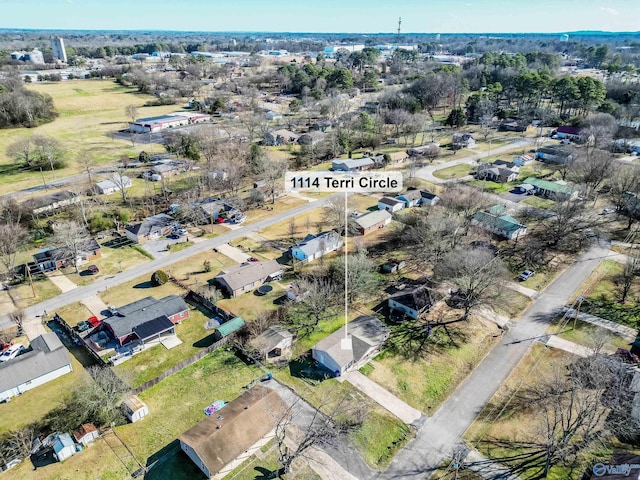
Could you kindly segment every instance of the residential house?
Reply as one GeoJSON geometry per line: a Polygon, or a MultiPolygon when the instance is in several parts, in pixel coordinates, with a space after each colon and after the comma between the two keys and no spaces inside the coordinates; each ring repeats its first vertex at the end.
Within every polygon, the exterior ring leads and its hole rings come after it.
{"type": "Polygon", "coordinates": [[[92,423],[84,424],[73,433],[74,438],[76,442],[84,446],[87,446],[99,437],[99,433],[96,427],[92,423]]]}
{"type": "Polygon", "coordinates": [[[224,219],[234,215],[232,214],[236,209],[231,205],[221,200],[210,199],[202,201],[198,206],[199,214],[198,222],[205,224],[212,223],[218,219],[222,215],[224,219]]]}
{"type": "Polygon", "coordinates": [[[334,231],[328,231],[317,235],[309,234],[300,242],[295,246],[290,248],[290,253],[291,257],[299,261],[306,262],[310,262],[342,247],[343,243],[341,236],[334,231]]]}
{"type": "Polygon", "coordinates": [[[310,131],[310,132],[302,134],[298,137],[298,144],[302,145],[311,146],[319,144],[325,137],[324,133],[320,131],[310,131]]]}
{"type": "Polygon", "coordinates": [[[524,180],[524,185],[533,185],[535,194],[542,197],[561,200],[570,199],[577,195],[577,191],[575,191],[563,181],[550,181],[533,177],[529,177],[524,180]]]}
{"type": "Polygon", "coordinates": [[[458,132],[453,134],[452,139],[452,144],[454,149],[471,148],[475,146],[476,142],[472,134],[467,132],[463,133],[458,132]]]}
{"type": "Polygon", "coordinates": [[[491,165],[502,168],[508,169],[513,171],[519,173],[522,164],[519,162],[512,161],[510,162],[506,160],[496,159],[491,165]]]}
{"type": "Polygon", "coordinates": [[[216,169],[216,170],[209,171],[207,174],[208,179],[213,182],[221,182],[226,180],[228,176],[227,172],[223,171],[225,170],[216,169]]]}
{"type": "Polygon", "coordinates": [[[401,163],[408,159],[409,157],[408,153],[405,151],[397,151],[399,152],[394,152],[388,153],[388,155],[390,159],[390,163],[393,164],[397,163],[401,163]]]}
{"type": "Polygon", "coordinates": [[[400,200],[396,198],[388,197],[382,197],[378,202],[378,210],[385,210],[390,213],[393,213],[401,210],[406,207],[404,201],[400,200]]]}
{"type": "Polygon", "coordinates": [[[404,207],[409,208],[419,206],[422,204],[422,200],[423,198],[420,190],[417,189],[413,190],[409,190],[397,196],[396,199],[404,202],[404,207]]]}
{"type": "Polygon", "coordinates": [[[514,157],[512,161],[512,163],[520,167],[524,166],[530,163],[535,160],[534,156],[526,154],[522,154],[524,155],[519,155],[514,157]]]}
{"type": "Polygon", "coordinates": [[[333,124],[331,120],[327,119],[320,119],[310,126],[311,130],[315,131],[319,131],[325,133],[329,132],[333,127],[333,124]]]}
{"type": "Polygon", "coordinates": [[[579,140],[581,136],[581,129],[577,127],[567,126],[559,126],[556,130],[555,136],[556,135],[558,139],[579,140]]]}
{"type": "Polygon", "coordinates": [[[440,148],[440,144],[436,142],[432,142],[421,146],[408,149],[407,152],[408,157],[416,157],[420,158],[424,157],[429,158],[435,158],[439,154],[440,148]]]}
{"type": "Polygon", "coordinates": [[[439,203],[440,201],[440,197],[433,193],[432,193],[427,190],[420,190],[420,191],[422,198],[421,205],[426,206],[433,206],[439,203]]]}
{"type": "Polygon", "coordinates": [[[332,169],[335,171],[339,171],[354,172],[366,170],[373,168],[375,164],[374,160],[368,157],[364,157],[359,159],[349,159],[343,160],[337,159],[332,161],[332,169]]]}
{"type": "Polygon", "coordinates": [[[75,249],[64,246],[44,249],[33,255],[34,261],[39,270],[44,271],[51,271],[72,265],[82,265],[101,257],[101,248],[95,239],[91,238],[78,242],[75,249]],[[78,253],[74,259],[74,252],[78,253]]]}
{"type": "Polygon", "coordinates": [[[407,287],[392,295],[388,300],[388,305],[391,312],[399,312],[403,317],[407,317],[413,319],[417,319],[423,313],[428,311],[433,306],[433,301],[429,289],[427,285],[421,285],[419,286],[407,287]]]}
{"type": "Polygon", "coordinates": [[[346,341],[345,343],[345,331],[340,329],[325,338],[312,347],[312,358],[330,371],[334,376],[338,377],[350,370],[356,370],[360,368],[376,355],[381,347],[390,335],[390,330],[386,325],[376,318],[371,316],[359,316],[348,324],[347,329],[346,341]]]}
{"type": "Polygon", "coordinates": [[[273,111],[269,111],[265,114],[265,118],[269,121],[281,120],[283,117],[283,115],[277,112],[273,111]]]}
{"type": "Polygon", "coordinates": [[[216,327],[214,335],[215,340],[220,340],[236,332],[245,326],[245,321],[240,317],[236,317],[227,321],[216,327]]]}
{"type": "Polygon", "coordinates": [[[528,121],[521,119],[512,118],[508,118],[501,121],[498,128],[499,131],[525,132],[528,126],[528,121]]]}
{"type": "Polygon", "coordinates": [[[159,214],[148,217],[140,223],[128,225],[125,228],[126,237],[133,242],[141,244],[149,240],[154,240],[171,233],[176,223],[174,218],[166,214],[159,214]]]}
{"type": "Polygon", "coordinates": [[[355,219],[356,228],[361,235],[365,235],[373,231],[383,228],[391,222],[392,214],[385,210],[378,210],[360,216],[355,219]]]}
{"type": "Polygon", "coordinates": [[[130,178],[126,176],[120,176],[122,177],[116,175],[109,180],[105,180],[96,183],[96,189],[99,194],[109,195],[116,192],[120,192],[124,189],[131,188],[132,186],[132,182],[130,178]]]}
{"type": "Polygon", "coordinates": [[[281,277],[283,272],[282,267],[276,260],[261,262],[246,262],[226,268],[218,273],[212,280],[229,294],[234,297],[258,287],[264,283],[281,277]]]}
{"type": "Polygon", "coordinates": [[[16,396],[53,380],[61,376],[72,372],[71,359],[67,350],[55,333],[46,333],[33,339],[27,351],[9,361],[0,363],[0,402],[4,402],[16,396]]]}
{"type": "Polygon", "coordinates": [[[31,210],[34,215],[38,215],[42,213],[48,213],[57,211],[80,201],[78,195],[73,192],[66,190],[57,192],[33,198],[24,202],[24,205],[31,210]]]}
{"type": "Polygon", "coordinates": [[[52,448],[54,457],[60,462],[61,462],[72,456],[77,452],[75,444],[71,436],[67,433],[62,433],[54,436],[52,440],[52,448]]]}
{"type": "Polygon", "coordinates": [[[209,416],[178,437],[182,450],[209,479],[222,479],[271,440],[275,434],[275,428],[279,417],[289,408],[276,391],[261,385],[256,385],[226,405],[214,415],[209,416]]]}
{"type": "Polygon", "coordinates": [[[516,219],[509,215],[505,214],[499,214],[487,212],[477,212],[471,221],[472,225],[475,225],[494,234],[510,240],[519,238],[527,233],[527,229],[526,225],[520,224],[516,219]]]}
{"type": "Polygon", "coordinates": [[[185,167],[184,163],[176,161],[166,161],[152,166],[149,171],[150,173],[150,179],[153,181],[159,181],[163,178],[172,176],[177,175],[185,171],[185,167]]]}
{"type": "Polygon", "coordinates": [[[139,421],[149,414],[149,408],[138,396],[132,395],[125,399],[121,405],[121,409],[128,420],[132,423],[139,421]]]}
{"type": "Polygon", "coordinates": [[[507,168],[503,168],[484,163],[481,163],[478,168],[476,177],[480,180],[487,180],[499,183],[511,182],[517,180],[518,176],[518,172],[512,170],[507,168]]]}
{"type": "Polygon", "coordinates": [[[269,146],[276,146],[295,143],[299,140],[300,135],[288,130],[284,129],[277,130],[265,133],[265,136],[263,140],[263,144],[269,146]]]}
{"type": "Polygon", "coordinates": [[[104,320],[103,324],[116,340],[120,346],[135,341],[146,343],[174,333],[175,324],[189,317],[189,308],[182,297],[178,295],[170,295],[159,300],[150,296],[133,302],[117,309],[117,314],[104,320]]]}
{"type": "Polygon", "coordinates": [[[569,162],[573,157],[568,149],[564,148],[560,146],[546,146],[540,148],[536,150],[535,155],[536,159],[548,163],[561,164],[565,164],[569,162]]]}
{"type": "Polygon", "coordinates": [[[278,325],[268,327],[265,331],[250,342],[250,346],[259,352],[264,360],[270,361],[288,358],[291,353],[291,349],[293,342],[293,334],[283,327],[278,325]]]}

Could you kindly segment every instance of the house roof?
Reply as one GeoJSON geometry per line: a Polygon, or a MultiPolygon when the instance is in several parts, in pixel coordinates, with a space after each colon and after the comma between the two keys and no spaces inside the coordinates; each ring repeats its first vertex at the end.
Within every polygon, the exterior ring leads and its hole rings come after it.
{"type": "Polygon", "coordinates": [[[270,132],[273,137],[275,138],[279,136],[284,137],[282,138],[288,139],[292,138],[297,139],[301,136],[300,135],[296,133],[286,129],[280,129],[270,132]]]}
{"type": "Polygon", "coordinates": [[[550,145],[552,146],[547,146],[541,147],[536,150],[536,153],[540,153],[553,155],[560,156],[571,156],[570,152],[565,148],[558,146],[550,145]]]}
{"type": "Polygon", "coordinates": [[[396,152],[393,152],[389,153],[389,158],[390,156],[391,161],[398,161],[406,159],[408,155],[406,151],[400,151],[396,152]]]}
{"type": "Polygon", "coordinates": [[[366,229],[392,218],[392,214],[384,210],[378,210],[366,214],[356,218],[355,221],[361,228],[366,229]]]}
{"type": "Polygon", "coordinates": [[[581,130],[579,127],[567,126],[559,126],[557,129],[557,133],[560,133],[572,135],[580,135],[581,130]]]}
{"type": "Polygon", "coordinates": [[[409,156],[419,156],[429,154],[438,153],[440,146],[438,143],[433,142],[417,147],[411,148],[406,151],[409,156]]]}
{"type": "Polygon", "coordinates": [[[223,280],[233,291],[240,289],[247,285],[251,284],[257,281],[264,280],[268,277],[282,271],[282,266],[275,260],[270,260],[265,262],[246,262],[229,267],[222,270],[216,275],[215,279],[223,280]]]}
{"type": "Polygon", "coordinates": [[[405,198],[409,201],[412,201],[421,199],[422,197],[420,190],[409,190],[407,191],[402,193],[395,198],[399,198],[401,197],[405,198]]]}
{"type": "Polygon", "coordinates": [[[236,317],[222,324],[216,328],[220,335],[224,337],[236,331],[245,326],[245,321],[240,317],[236,317]]]}
{"type": "Polygon", "coordinates": [[[251,345],[262,353],[265,354],[276,348],[285,340],[292,341],[293,337],[293,334],[283,327],[278,325],[273,325],[268,328],[261,334],[251,341],[251,345]]]}
{"type": "Polygon", "coordinates": [[[386,340],[390,334],[390,330],[386,325],[376,318],[371,316],[359,316],[348,324],[347,331],[348,337],[352,339],[353,349],[342,349],[341,341],[344,337],[344,331],[342,328],[326,337],[315,345],[313,349],[326,352],[341,368],[353,361],[359,361],[370,347],[382,345],[386,340]]]}
{"type": "Polygon", "coordinates": [[[149,234],[154,231],[163,229],[174,224],[175,220],[170,216],[166,214],[158,214],[147,218],[139,223],[126,226],[126,230],[138,236],[144,236],[149,234]]]}
{"type": "Polygon", "coordinates": [[[377,203],[381,203],[383,204],[393,206],[400,204],[404,204],[404,202],[403,201],[396,198],[387,197],[383,197],[377,201],[379,202],[377,203]]]}
{"type": "Polygon", "coordinates": [[[6,391],[46,374],[56,370],[72,362],[67,351],[55,333],[47,333],[35,338],[31,343],[29,351],[7,362],[0,363],[0,392],[6,391]]]}
{"type": "Polygon", "coordinates": [[[148,406],[136,395],[131,395],[122,402],[122,406],[131,414],[136,413],[134,412],[138,411],[148,406]]]}
{"type": "Polygon", "coordinates": [[[102,190],[110,189],[114,188],[116,189],[120,189],[120,186],[126,187],[131,184],[131,179],[127,176],[123,176],[120,178],[114,177],[113,179],[109,179],[101,181],[96,183],[96,186],[102,190]]]}
{"type": "Polygon", "coordinates": [[[62,191],[56,192],[50,194],[44,195],[30,199],[24,202],[27,206],[34,210],[67,200],[73,199],[77,199],[79,197],[74,192],[66,190],[62,191]]]}
{"type": "Polygon", "coordinates": [[[74,438],[78,442],[85,436],[93,432],[97,431],[97,429],[93,424],[89,423],[85,424],[84,424],[73,433],[74,438]]]}
{"type": "MultiPolygon", "coordinates": [[[[44,250],[33,255],[34,260],[38,263],[43,263],[49,261],[54,261],[71,260],[73,257],[73,253],[69,248],[63,247],[58,247],[44,250]]],[[[78,243],[77,250],[79,254],[84,254],[95,251],[100,250],[100,246],[94,238],[90,238],[78,243]]]]}
{"type": "Polygon", "coordinates": [[[434,198],[438,198],[438,196],[436,194],[432,193],[427,190],[420,190],[420,191],[422,198],[425,198],[429,200],[433,200],[434,198]]]}
{"type": "Polygon", "coordinates": [[[175,327],[174,325],[165,314],[159,317],[145,322],[132,328],[132,330],[140,340],[144,341],[150,338],[168,331],[175,327]]]}
{"type": "Polygon", "coordinates": [[[454,142],[458,142],[462,141],[465,142],[469,140],[473,140],[474,138],[472,134],[467,132],[463,133],[458,132],[460,133],[454,133],[452,137],[454,142]]]}
{"type": "Polygon", "coordinates": [[[509,232],[514,232],[522,228],[526,228],[526,226],[520,223],[514,218],[509,215],[500,215],[500,216],[485,212],[477,212],[473,219],[479,224],[502,231],[509,232]]]}
{"type": "MultiPolygon", "coordinates": [[[[135,332],[135,327],[140,327],[147,322],[163,317],[169,317],[189,309],[183,298],[178,295],[170,295],[159,300],[150,296],[118,308],[118,315],[105,319],[103,322],[111,327],[116,337],[121,338],[135,332]]],[[[146,333],[151,326],[142,328],[141,333],[146,333]]]]}
{"type": "Polygon", "coordinates": [[[493,215],[500,215],[504,213],[507,209],[508,208],[504,205],[497,204],[492,206],[487,209],[487,212],[493,215]]]}
{"type": "Polygon", "coordinates": [[[511,162],[504,160],[498,159],[493,162],[494,167],[495,166],[502,167],[508,169],[512,169],[514,168],[519,166],[513,162],[511,162]]]}
{"type": "Polygon", "coordinates": [[[180,441],[190,446],[197,454],[200,460],[212,475],[219,471],[275,428],[277,421],[287,411],[287,405],[275,391],[261,385],[256,385],[228,404],[221,410],[219,415],[213,415],[206,418],[178,437],[180,441]]]}
{"type": "Polygon", "coordinates": [[[343,243],[341,237],[334,231],[330,231],[315,235],[308,235],[304,240],[297,244],[295,248],[298,248],[308,256],[312,256],[319,252],[327,252],[340,247],[343,243]]]}
{"type": "Polygon", "coordinates": [[[536,178],[537,177],[529,177],[523,181],[526,184],[530,184],[540,189],[547,190],[556,193],[563,193],[569,195],[573,194],[573,189],[565,184],[550,181],[536,178]]]}
{"type": "Polygon", "coordinates": [[[390,299],[407,307],[419,312],[426,308],[430,308],[433,302],[427,285],[422,285],[415,287],[408,287],[392,295],[390,299]]]}
{"type": "Polygon", "coordinates": [[[147,117],[138,119],[133,123],[138,124],[160,124],[170,122],[188,120],[188,118],[183,116],[177,115],[159,115],[161,116],[147,117]]]}
{"type": "Polygon", "coordinates": [[[332,162],[334,166],[340,164],[344,165],[348,169],[353,169],[371,165],[375,163],[371,158],[367,157],[356,159],[348,159],[344,160],[338,159],[332,162]]]}

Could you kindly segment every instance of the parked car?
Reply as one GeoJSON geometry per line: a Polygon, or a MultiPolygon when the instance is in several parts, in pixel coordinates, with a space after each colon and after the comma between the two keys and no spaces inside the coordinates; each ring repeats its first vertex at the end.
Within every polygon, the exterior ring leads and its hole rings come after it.
{"type": "Polygon", "coordinates": [[[24,351],[24,347],[21,343],[17,343],[10,346],[0,355],[0,363],[8,361],[14,358],[24,351]]]}
{"type": "Polygon", "coordinates": [[[75,329],[79,332],[83,332],[88,330],[91,328],[92,328],[90,323],[87,321],[80,321],[75,327],[75,329]]]}
{"type": "Polygon", "coordinates": [[[184,236],[187,235],[188,231],[186,229],[182,228],[178,229],[173,232],[180,236],[184,236]]]}
{"type": "Polygon", "coordinates": [[[247,260],[250,262],[259,262],[259,260],[255,257],[249,257],[247,260]]]}
{"type": "Polygon", "coordinates": [[[109,305],[108,308],[111,315],[117,315],[118,313],[118,311],[116,307],[112,305],[109,305]]]}
{"type": "Polygon", "coordinates": [[[178,239],[181,237],[176,233],[175,232],[168,235],[167,236],[168,239],[178,239]]]}
{"type": "Polygon", "coordinates": [[[87,269],[92,275],[95,274],[99,273],[99,268],[95,265],[90,265],[87,269]]]}
{"type": "Polygon", "coordinates": [[[604,208],[600,213],[600,215],[605,215],[612,214],[616,212],[615,208],[604,208]]]}
{"type": "Polygon", "coordinates": [[[98,316],[92,316],[87,319],[87,322],[92,326],[90,327],[95,327],[99,326],[102,322],[96,317],[98,316]]]}
{"type": "Polygon", "coordinates": [[[535,275],[535,271],[526,269],[528,270],[524,270],[518,277],[520,281],[525,281],[527,280],[535,275]]]}

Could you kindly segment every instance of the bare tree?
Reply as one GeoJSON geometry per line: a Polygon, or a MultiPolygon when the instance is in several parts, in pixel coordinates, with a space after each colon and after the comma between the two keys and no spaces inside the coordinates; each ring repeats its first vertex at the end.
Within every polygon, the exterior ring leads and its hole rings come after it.
{"type": "Polygon", "coordinates": [[[26,242],[28,238],[28,232],[26,228],[19,223],[11,221],[10,223],[0,224],[0,259],[9,277],[15,276],[16,257],[19,250],[26,242]]]}
{"type": "Polygon", "coordinates": [[[345,231],[345,207],[344,200],[339,198],[334,199],[326,203],[323,213],[323,219],[332,229],[341,234],[345,231]]]}
{"type": "Polygon", "coordinates": [[[297,336],[309,336],[321,322],[334,316],[338,302],[336,285],[328,279],[316,276],[306,276],[297,282],[299,296],[295,301],[290,303],[288,311],[289,312],[288,319],[297,336]]]}
{"type": "Polygon", "coordinates": [[[9,317],[13,323],[17,326],[17,336],[21,336],[24,335],[23,325],[26,318],[26,314],[23,308],[18,308],[10,313],[9,317]]]}
{"type": "Polygon", "coordinates": [[[587,198],[592,198],[605,181],[609,178],[613,170],[615,160],[612,153],[602,150],[598,150],[587,147],[582,149],[576,149],[576,159],[572,162],[569,177],[575,182],[584,187],[584,193],[587,198]]]}
{"type": "Polygon", "coordinates": [[[280,192],[283,184],[282,178],[286,170],[286,162],[269,160],[271,161],[266,162],[265,169],[260,176],[264,181],[266,185],[268,194],[271,198],[271,203],[275,205],[275,199],[280,192]]]}
{"type": "Polygon", "coordinates": [[[471,311],[481,306],[495,307],[501,298],[502,290],[501,286],[507,270],[501,259],[495,256],[490,250],[481,248],[457,249],[444,256],[440,262],[435,265],[434,272],[435,276],[442,281],[450,282],[456,286],[456,292],[452,294],[452,300],[454,305],[462,307],[464,311],[463,318],[467,318],[471,311]]]}
{"type": "Polygon", "coordinates": [[[135,123],[135,122],[138,117],[138,108],[135,104],[130,104],[125,107],[125,113],[129,120],[130,119],[131,123],[135,123]]]}
{"type": "Polygon", "coordinates": [[[634,222],[640,215],[640,203],[638,200],[638,194],[640,194],[640,168],[635,165],[617,165],[610,180],[611,188],[611,198],[617,210],[627,216],[627,229],[630,229],[634,222]]]}
{"type": "Polygon", "coordinates": [[[428,210],[421,210],[414,215],[401,217],[400,221],[404,224],[403,228],[397,232],[397,239],[408,247],[411,251],[413,258],[421,263],[436,263],[447,253],[455,248],[463,234],[462,220],[457,216],[441,210],[432,211],[428,210]]]}
{"type": "Polygon", "coordinates": [[[89,236],[86,228],[74,221],[70,221],[56,224],[54,228],[54,233],[53,242],[57,245],[61,255],[67,260],[70,260],[74,266],[76,273],[79,273],[78,262],[83,244],[88,240],[89,236]]]}
{"type": "Polygon", "coordinates": [[[619,291],[620,299],[620,303],[625,303],[634,281],[640,274],[640,255],[635,251],[632,255],[628,255],[624,264],[624,267],[621,273],[617,276],[616,281],[619,291]]]}
{"type": "Polygon", "coordinates": [[[456,185],[448,189],[441,195],[442,205],[458,213],[461,217],[465,228],[468,227],[472,219],[477,212],[487,207],[492,202],[487,196],[470,187],[456,185]]]}

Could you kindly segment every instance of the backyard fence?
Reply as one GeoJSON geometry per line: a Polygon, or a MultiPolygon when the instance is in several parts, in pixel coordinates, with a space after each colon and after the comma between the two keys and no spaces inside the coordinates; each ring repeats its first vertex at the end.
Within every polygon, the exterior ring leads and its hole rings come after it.
{"type": "Polygon", "coordinates": [[[157,384],[161,381],[178,372],[216,350],[230,341],[235,336],[232,334],[221,339],[190,357],[169,369],[153,379],[146,382],[132,390],[132,394],[138,394],[148,389],[157,384]]]}
{"type": "Polygon", "coordinates": [[[92,349],[87,343],[85,339],[75,330],[59,315],[55,314],[52,321],[59,323],[62,328],[70,337],[76,345],[81,346],[98,365],[103,367],[107,365],[103,359],[99,356],[97,352],[92,349]]]}

